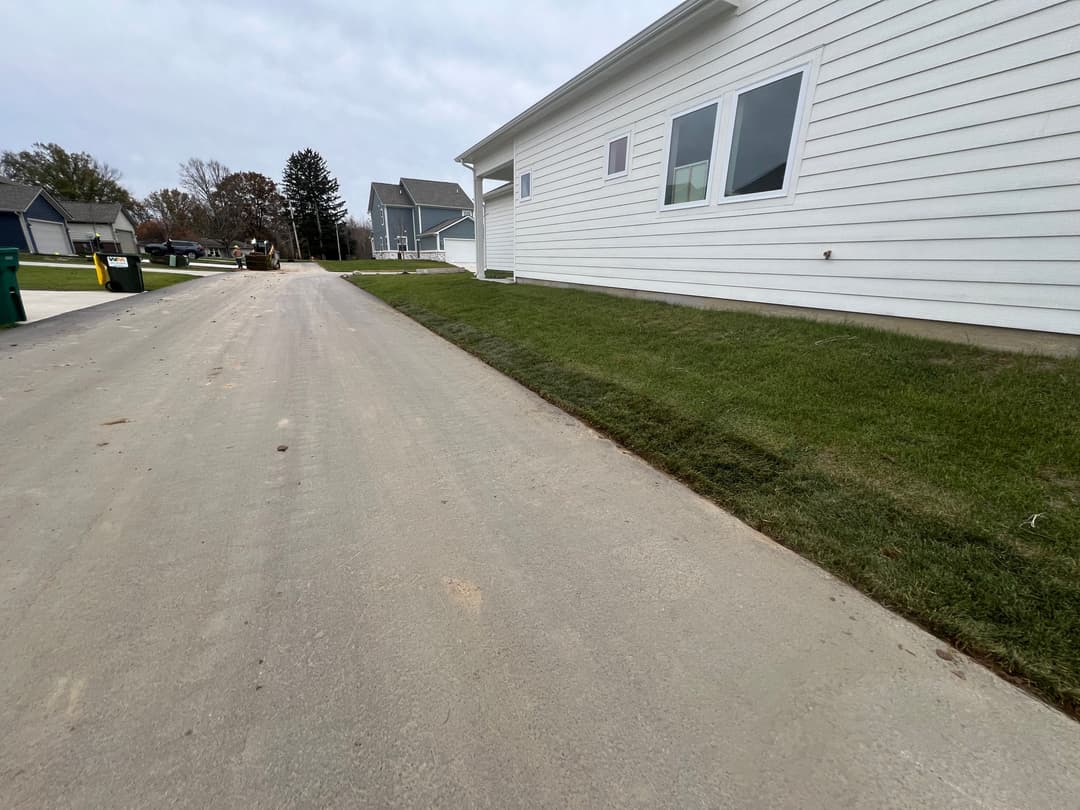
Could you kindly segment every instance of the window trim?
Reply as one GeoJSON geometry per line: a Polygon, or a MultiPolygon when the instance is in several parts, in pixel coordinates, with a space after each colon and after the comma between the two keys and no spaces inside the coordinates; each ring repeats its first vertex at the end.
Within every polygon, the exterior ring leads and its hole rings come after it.
{"type": "Polygon", "coordinates": [[[711,206],[715,188],[715,171],[721,122],[723,118],[723,94],[692,106],[680,108],[668,115],[664,145],[664,155],[659,194],[659,211],[667,212],[711,206]],[[671,158],[671,146],[674,120],[714,105],[717,107],[710,154],[710,163],[705,196],[701,201],[666,204],[666,190],[671,158]]]}
{"type": "Polygon", "coordinates": [[[805,113],[804,105],[811,78],[811,63],[805,62],[793,68],[773,74],[766,78],[724,93],[725,122],[723,143],[725,147],[722,160],[717,162],[717,182],[721,190],[717,195],[716,204],[720,205],[788,197],[791,192],[797,152],[801,141],[805,113]],[[781,189],[742,195],[726,195],[726,186],[739,99],[744,94],[801,72],[802,78],[790,138],[784,182],[781,189]]]}
{"type": "Polygon", "coordinates": [[[604,181],[612,181],[628,177],[631,170],[632,130],[627,130],[608,137],[605,142],[604,159],[604,181]],[[624,138],[626,139],[626,152],[625,167],[621,172],[613,173],[610,172],[610,148],[612,144],[624,138]]]}
{"type": "Polygon", "coordinates": [[[525,170],[518,173],[518,183],[515,196],[518,202],[526,202],[531,201],[533,194],[533,173],[531,169],[525,170]],[[522,178],[529,177],[529,193],[527,197],[522,194],[522,178]]]}

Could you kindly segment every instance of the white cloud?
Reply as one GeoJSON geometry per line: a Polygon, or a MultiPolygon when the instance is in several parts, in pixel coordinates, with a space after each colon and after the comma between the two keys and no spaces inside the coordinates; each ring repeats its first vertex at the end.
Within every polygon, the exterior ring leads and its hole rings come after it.
{"type": "Polygon", "coordinates": [[[290,152],[310,146],[321,152],[340,181],[351,211],[359,216],[366,207],[369,182],[408,176],[459,181],[471,195],[468,173],[452,161],[455,156],[668,10],[670,3],[629,0],[616,7],[600,0],[448,3],[418,0],[406,5],[338,0],[235,0],[231,2],[102,0],[89,13],[84,3],[18,4],[4,12],[8,115],[0,148],[21,150],[36,141],[54,141],[71,150],[86,150],[123,171],[124,181],[137,196],[177,182],[177,164],[190,157],[216,158],[237,170],[256,170],[277,179],[290,152]]]}

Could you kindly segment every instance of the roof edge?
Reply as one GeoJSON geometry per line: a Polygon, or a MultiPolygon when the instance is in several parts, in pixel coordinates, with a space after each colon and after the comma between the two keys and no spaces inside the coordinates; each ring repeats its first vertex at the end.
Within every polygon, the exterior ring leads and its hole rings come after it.
{"type": "Polygon", "coordinates": [[[547,108],[564,100],[608,70],[648,45],[655,37],[673,30],[715,3],[719,3],[721,9],[732,10],[738,8],[739,0],[685,0],[685,1],[531,106],[455,158],[457,163],[465,163],[474,160],[475,153],[506,135],[547,108]]]}

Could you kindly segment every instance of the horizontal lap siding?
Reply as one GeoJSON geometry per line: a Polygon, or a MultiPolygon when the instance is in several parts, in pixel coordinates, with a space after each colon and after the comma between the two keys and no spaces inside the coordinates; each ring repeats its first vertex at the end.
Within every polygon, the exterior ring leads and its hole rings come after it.
{"type": "MultiPolygon", "coordinates": [[[[878,0],[749,0],[740,14],[718,18],[533,125],[516,138],[516,167],[533,171],[533,199],[516,205],[512,244],[515,272],[522,277],[852,311],[1080,333],[1080,0],[878,0]],[[669,115],[809,56],[818,58],[817,78],[808,93],[806,134],[793,201],[757,201],[670,212],[658,211],[669,115]],[[631,129],[631,175],[607,184],[602,177],[607,135],[631,129]]],[[[495,236],[489,202],[489,267],[506,239],[495,236]]]]}
{"type": "Polygon", "coordinates": [[[486,268],[514,272],[514,195],[510,192],[485,202],[486,244],[486,268]]]}

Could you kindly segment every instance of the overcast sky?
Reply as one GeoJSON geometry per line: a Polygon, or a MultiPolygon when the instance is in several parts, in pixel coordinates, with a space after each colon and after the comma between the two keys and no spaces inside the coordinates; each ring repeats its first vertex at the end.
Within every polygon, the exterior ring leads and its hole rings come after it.
{"type": "Polygon", "coordinates": [[[672,8],[677,0],[469,0],[465,2],[341,0],[231,0],[224,2],[157,0],[46,0],[8,4],[2,19],[5,73],[0,148],[20,150],[37,141],[56,142],[70,151],[86,151],[122,171],[124,184],[137,196],[177,184],[177,164],[191,156],[219,159],[235,171],[256,170],[278,180],[290,152],[310,146],[324,155],[354,216],[364,215],[370,181],[394,182],[401,176],[458,181],[472,197],[471,177],[452,158],[672,8]]]}

